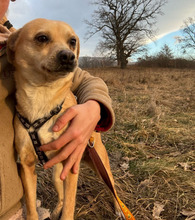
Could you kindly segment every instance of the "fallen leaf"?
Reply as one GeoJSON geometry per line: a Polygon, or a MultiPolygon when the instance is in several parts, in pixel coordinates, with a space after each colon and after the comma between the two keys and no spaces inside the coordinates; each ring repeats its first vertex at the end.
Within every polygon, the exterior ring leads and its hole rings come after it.
{"type": "Polygon", "coordinates": [[[172,152],[168,154],[168,156],[175,157],[179,156],[180,154],[181,156],[181,153],[176,151],[177,152],[172,152]]]}
{"type": "Polygon", "coordinates": [[[161,220],[162,220],[160,216],[161,212],[164,211],[164,206],[166,205],[159,203],[161,202],[155,202],[154,204],[153,211],[153,215],[154,219],[161,220]]]}
{"type": "Polygon", "coordinates": [[[191,166],[187,163],[181,162],[182,163],[178,163],[178,166],[182,167],[184,170],[185,171],[186,171],[190,170],[191,166]]]}
{"type": "Polygon", "coordinates": [[[146,157],[147,155],[147,159],[151,159],[156,158],[156,156],[152,154],[147,154],[146,157]]]}
{"type": "Polygon", "coordinates": [[[121,169],[126,170],[129,168],[129,163],[125,163],[125,162],[121,164],[120,165],[121,169]]]}
{"type": "Polygon", "coordinates": [[[136,157],[123,157],[120,159],[126,162],[128,162],[136,159],[136,157]]]}
{"type": "Polygon", "coordinates": [[[181,214],[185,216],[190,216],[195,215],[195,211],[187,210],[185,210],[185,209],[181,211],[181,214]]]}
{"type": "Polygon", "coordinates": [[[190,211],[192,210],[183,210],[182,209],[181,214],[188,217],[184,220],[195,220],[195,211],[194,210],[190,211]]]}
{"type": "Polygon", "coordinates": [[[121,159],[127,162],[129,162],[130,158],[129,160],[129,157],[122,157],[121,159]]]}
{"type": "Polygon", "coordinates": [[[87,198],[90,203],[94,198],[92,196],[88,195],[87,198]]]}
{"type": "Polygon", "coordinates": [[[145,179],[144,181],[141,181],[138,187],[142,187],[152,185],[153,183],[153,181],[149,179],[145,179]]]}
{"type": "Polygon", "coordinates": [[[194,216],[188,217],[184,220],[195,220],[195,214],[194,216]]]}

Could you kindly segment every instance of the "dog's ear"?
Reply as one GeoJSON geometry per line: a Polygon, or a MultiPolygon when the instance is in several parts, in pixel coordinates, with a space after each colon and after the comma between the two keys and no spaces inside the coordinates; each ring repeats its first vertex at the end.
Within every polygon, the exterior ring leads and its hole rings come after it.
{"type": "Polygon", "coordinates": [[[6,50],[7,56],[8,61],[13,64],[15,57],[15,52],[16,46],[19,38],[20,32],[21,34],[21,29],[18,30],[12,33],[9,37],[7,42],[7,46],[6,50]]]}
{"type": "Polygon", "coordinates": [[[80,41],[78,35],[77,38],[77,43],[78,41],[77,46],[77,60],[79,58],[80,50],[80,41]]]}

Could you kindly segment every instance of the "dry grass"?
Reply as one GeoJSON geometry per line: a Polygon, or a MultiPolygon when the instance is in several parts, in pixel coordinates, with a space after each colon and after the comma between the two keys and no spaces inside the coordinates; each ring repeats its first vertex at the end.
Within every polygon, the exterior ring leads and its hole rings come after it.
{"type": "MultiPolygon", "coordinates": [[[[95,76],[100,76],[108,85],[113,102],[113,105],[116,116],[116,122],[114,128],[105,134],[103,134],[103,140],[108,150],[119,196],[134,214],[137,220],[157,219],[172,220],[195,219],[184,213],[184,211],[195,211],[194,197],[195,193],[195,107],[195,70],[155,69],[131,67],[130,69],[122,70],[117,68],[97,69],[92,69],[88,71],[95,76]],[[154,205],[158,209],[161,205],[163,208],[158,213],[154,212],[154,205]]],[[[88,168],[82,166],[78,189],[76,212],[76,219],[84,220],[99,219],[118,219],[113,212],[112,201],[103,184],[88,168]]],[[[53,189],[49,179],[50,174],[41,171],[39,177],[39,197],[42,197],[45,206],[51,209],[54,205],[54,200],[53,189]],[[40,189],[42,185],[45,189],[44,192],[40,189]]]]}

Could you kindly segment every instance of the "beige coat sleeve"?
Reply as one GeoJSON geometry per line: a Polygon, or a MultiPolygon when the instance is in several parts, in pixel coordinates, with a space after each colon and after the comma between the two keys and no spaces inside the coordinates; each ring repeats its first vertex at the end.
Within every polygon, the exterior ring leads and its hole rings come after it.
{"type": "MultiPolygon", "coordinates": [[[[6,35],[2,42],[0,42],[0,131],[1,129],[0,136],[0,220],[6,220],[10,218],[13,214],[17,212],[21,205],[20,201],[23,196],[23,189],[22,185],[21,180],[18,173],[16,161],[16,154],[15,150],[13,146],[14,140],[13,117],[14,117],[15,101],[14,93],[15,89],[15,85],[13,75],[13,70],[10,64],[8,63],[5,52],[6,50],[5,40],[7,36],[7,32],[5,32],[6,35]]],[[[1,37],[3,37],[5,29],[0,29],[1,37]]]]}
{"type": "Polygon", "coordinates": [[[72,90],[74,94],[77,98],[78,103],[83,103],[89,100],[94,100],[98,101],[101,107],[101,118],[96,128],[97,131],[106,131],[112,127],[114,123],[115,119],[114,113],[112,107],[112,103],[111,99],[109,95],[108,88],[107,86],[101,78],[95,77],[91,75],[86,71],[82,70],[79,68],[77,68],[74,75],[73,81],[72,90]]]}

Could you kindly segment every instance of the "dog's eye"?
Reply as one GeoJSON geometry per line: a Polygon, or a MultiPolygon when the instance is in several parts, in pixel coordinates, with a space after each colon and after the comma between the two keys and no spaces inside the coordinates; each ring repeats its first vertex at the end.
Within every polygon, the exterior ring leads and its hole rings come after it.
{"type": "Polygon", "coordinates": [[[41,43],[45,43],[49,41],[49,38],[45,35],[39,35],[35,37],[36,40],[41,43]]]}
{"type": "Polygon", "coordinates": [[[76,39],[74,38],[73,37],[70,41],[70,45],[74,47],[76,46],[76,39]]]}

